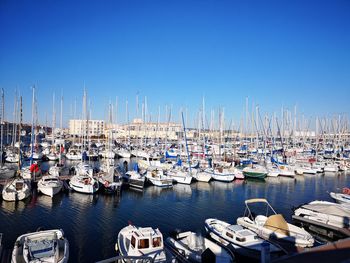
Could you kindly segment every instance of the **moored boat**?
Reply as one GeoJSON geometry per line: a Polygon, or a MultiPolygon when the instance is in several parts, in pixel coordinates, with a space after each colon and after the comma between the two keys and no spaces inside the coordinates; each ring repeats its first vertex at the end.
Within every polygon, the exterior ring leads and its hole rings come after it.
{"type": "Polygon", "coordinates": [[[237,218],[237,224],[242,225],[242,226],[251,230],[258,234],[262,238],[275,242],[284,243],[288,243],[293,245],[297,247],[312,247],[314,244],[314,239],[308,232],[303,229],[289,223],[287,223],[281,214],[277,214],[267,200],[262,198],[258,198],[254,199],[250,199],[245,201],[246,209],[243,217],[237,218]],[[266,215],[256,215],[251,209],[250,204],[255,206],[259,203],[265,205],[266,215]]]}
{"type": "MultiPolygon", "coordinates": [[[[117,242],[114,248],[119,252],[121,256],[140,256],[153,258],[154,262],[166,262],[169,257],[166,253],[164,248],[163,237],[162,233],[158,229],[154,229],[150,227],[137,227],[133,225],[129,225],[120,230],[118,234],[117,242]]],[[[140,260],[135,260],[132,262],[143,262],[141,258],[140,260]]]]}
{"type": "MultiPolygon", "coordinates": [[[[256,233],[239,225],[232,225],[226,222],[216,219],[211,218],[205,220],[205,229],[208,234],[216,241],[233,252],[245,257],[257,260],[261,259],[261,253],[263,249],[263,244],[268,241],[258,237],[256,233]]],[[[281,249],[270,243],[270,251],[272,257],[276,257],[282,253],[281,249]]]]}
{"type": "Polygon", "coordinates": [[[30,233],[25,234],[18,237],[15,243],[14,248],[12,254],[11,263],[34,262],[47,262],[64,263],[68,262],[69,256],[69,244],[68,240],[64,236],[63,230],[56,229],[58,230],[51,230],[41,231],[30,233]]]}
{"type": "Polygon", "coordinates": [[[234,262],[234,255],[228,250],[204,237],[188,230],[187,232],[178,233],[172,237],[168,237],[166,240],[166,244],[176,256],[182,258],[186,261],[195,262],[209,262],[225,263],[234,262]]]}

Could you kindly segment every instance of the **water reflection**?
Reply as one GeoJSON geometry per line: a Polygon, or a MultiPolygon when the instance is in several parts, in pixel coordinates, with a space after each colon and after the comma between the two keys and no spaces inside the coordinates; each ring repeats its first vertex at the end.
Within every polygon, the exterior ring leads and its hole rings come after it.
{"type": "MultiPolygon", "coordinates": [[[[289,178],[268,178],[264,181],[258,180],[238,180],[228,183],[213,181],[209,183],[197,182],[190,185],[175,184],[172,188],[164,188],[149,186],[142,191],[124,187],[121,196],[100,194],[90,195],[75,192],[65,193],[60,193],[53,198],[33,192],[33,197],[23,202],[10,202],[0,201],[0,232],[4,232],[4,242],[7,247],[12,247],[16,238],[20,235],[29,231],[34,231],[40,226],[46,228],[62,228],[71,244],[70,262],[92,262],[115,255],[114,246],[119,231],[130,222],[142,226],[158,227],[166,238],[168,233],[176,228],[204,233],[204,220],[212,216],[235,224],[237,217],[242,216],[245,208],[244,201],[251,198],[262,197],[267,199],[278,213],[282,213],[287,221],[291,221],[292,207],[314,200],[321,200],[332,201],[327,191],[334,191],[350,184],[350,176],[340,172],[339,175],[312,175],[296,176],[295,179],[289,178]]],[[[117,162],[124,162],[120,158],[117,162]]]]}

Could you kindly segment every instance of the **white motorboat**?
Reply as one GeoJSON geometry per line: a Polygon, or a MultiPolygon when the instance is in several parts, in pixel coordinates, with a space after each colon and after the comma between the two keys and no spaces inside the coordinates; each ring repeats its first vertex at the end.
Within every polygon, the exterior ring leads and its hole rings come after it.
{"type": "Polygon", "coordinates": [[[251,230],[258,234],[262,238],[275,242],[287,242],[299,247],[312,247],[314,243],[313,237],[307,232],[303,229],[291,224],[287,223],[281,214],[277,214],[267,200],[262,198],[258,198],[254,199],[250,199],[245,201],[246,209],[243,217],[237,218],[237,224],[242,225],[242,226],[251,230]],[[266,210],[266,215],[260,215],[254,216],[254,214],[248,206],[254,204],[255,207],[258,202],[265,205],[266,210]]]}
{"type": "Polygon", "coordinates": [[[188,172],[183,169],[182,169],[179,167],[177,167],[177,168],[169,170],[167,173],[167,176],[171,177],[175,182],[182,184],[191,184],[192,180],[192,176],[188,172]]]}
{"type": "MultiPolygon", "coordinates": [[[[216,241],[233,252],[249,258],[257,259],[261,259],[261,252],[263,249],[263,244],[268,241],[258,237],[256,233],[239,225],[230,225],[229,223],[216,219],[211,218],[205,220],[205,229],[208,234],[216,241]]],[[[281,254],[281,249],[270,243],[270,251],[273,257],[281,254]]]]}
{"type": "Polygon", "coordinates": [[[230,182],[234,180],[235,179],[235,175],[233,170],[229,168],[217,167],[215,168],[208,168],[203,171],[207,173],[212,177],[213,180],[224,182],[230,182]]]}
{"type": "Polygon", "coordinates": [[[15,178],[5,185],[2,191],[2,196],[5,201],[18,201],[23,200],[30,196],[31,194],[31,186],[30,182],[21,178],[15,178]]]}
{"type": "Polygon", "coordinates": [[[13,249],[11,263],[34,262],[47,262],[64,263],[68,262],[69,256],[69,244],[68,240],[64,236],[63,230],[51,230],[41,231],[30,233],[25,234],[18,237],[16,241],[13,249]]]}
{"type": "Polygon", "coordinates": [[[173,185],[173,179],[165,175],[164,174],[163,170],[161,170],[157,168],[150,167],[147,171],[146,173],[146,177],[153,185],[161,187],[172,187],[173,185]]]}
{"type": "Polygon", "coordinates": [[[350,195],[345,193],[340,193],[330,192],[330,195],[337,203],[344,204],[342,203],[346,204],[350,204],[350,195]]]}
{"type": "Polygon", "coordinates": [[[279,176],[288,177],[294,178],[295,176],[295,172],[293,168],[291,166],[287,165],[278,165],[279,172],[279,176]]]}
{"type": "Polygon", "coordinates": [[[166,244],[172,251],[177,257],[184,258],[185,261],[196,262],[206,262],[206,253],[203,253],[207,250],[210,250],[215,256],[215,262],[212,257],[210,260],[211,262],[222,263],[227,263],[234,262],[234,255],[228,250],[204,237],[193,232],[188,231],[186,232],[179,233],[172,237],[168,237],[166,240],[166,244]]]}
{"type": "Polygon", "coordinates": [[[91,176],[87,175],[74,175],[70,180],[69,184],[71,188],[76,191],[82,193],[92,194],[98,191],[99,189],[99,182],[91,176]]]}
{"type": "Polygon", "coordinates": [[[63,186],[63,182],[55,175],[45,175],[47,176],[43,176],[38,182],[38,191],[42,193],[51,197],[60,192],[63,186]]]}
{"type": "Polygon", "coordinates": [[[268,172],[267,175],[269,177],[278,177],[280,173],[280,172],[279,168],[275,165],[268,165],[266,168],[268,172]]]}
{"type": "Polygon", "coordinates": [[[144,188],[145,180],[145,176],[140,174],[139,172],[135,171],[129,171],[125,173],[124,177],[128,183],[130,187],[133,187],[142,189],[144,188]]]}
{"type": "MultiPolygon", "coordinates": [[[[154,262],[167,262],[167,255],[164,248],[163,240],[163,236],[159,229],[154,229],[150,227],[138,227],[131,225],[125,227],[119,232],[117,242],[114,248],[123,256],[141,256],[146,257],[153,258],[154,262]]],[[[145,262],[141,260],[135,260],[132,262],[138,263],[145,262]]]]}
{"type": "Polygon", "coordinates": [[[341,238],[350,237],[350,206],[347,204],[340,204],[324,201],[313,201],[309,203],[302,205],[294,210],[293,220],[297,221],[304,226],[308,226],[313,231],[319,234],[330,237],[333,239],[337,238],[341,238]]]}
{"type": "Polygon", "coordinates": [[[192,169],[192,173],[193,179],[194,177],[197,181],[202,182],[208,182],[212,179],[212,175],[209,173],[207,173],[200,169],[192,169]]]}

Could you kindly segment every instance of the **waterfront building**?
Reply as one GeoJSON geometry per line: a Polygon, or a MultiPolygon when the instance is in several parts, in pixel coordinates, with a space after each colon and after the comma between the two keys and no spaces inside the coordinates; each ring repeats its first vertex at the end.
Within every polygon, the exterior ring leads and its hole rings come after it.
{"type": "Polygon", "coordinates": [[[88,120],[72,119],[70,120],[69,121],[69,134],[71,135],[78,136],[82,136],[86,135],[91,136],[99,136],[105,133],[105,121],[103,120],[88,120]]]}

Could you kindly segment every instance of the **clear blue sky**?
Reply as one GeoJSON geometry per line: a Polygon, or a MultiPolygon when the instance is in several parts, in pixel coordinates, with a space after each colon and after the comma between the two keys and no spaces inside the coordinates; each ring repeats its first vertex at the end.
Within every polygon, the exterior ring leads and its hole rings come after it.
{"type": "Polygon", "coordinates": [[[40,119],[44,120],[46,111],[51,121],[53,91],[58,98],[63,93],[65,106],[64,119],[69,119],[73,100],[77,98],[80,111],[84,82],[92,105],[92,118],[104,118],[108,102],[119,98],[119,120],[124,121],[125,99],[129,100],[131,119],[135,111],[135,96],[139,92],[140,103],[147,96],[149,110],[155,119],[158,105],[162,106],[163,115],[165,105],[172,105],[177,119],[179,107],[187,107],[193,116],[201,105],[202,95],[206,98],[206,109],[224,107],[227,120],[233,116],[236,120],[240,118],[245,104],[245,97],[259,104],[262,112],[280,112],[281,105],[290,108],[298,104],[298,110],[309,116],[349,112],[350,88],[350,0],[248,1],[152,1],[64,1],[25,1],[1,0],[0,6],[0,86],[5,89],[7,119],[13,110],[13,97],[16,86],[24,97],[25,120],[30,120],[30,86],[35,83],[38,88],[38,104],[40,119]]]}

